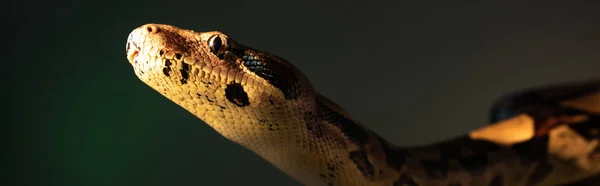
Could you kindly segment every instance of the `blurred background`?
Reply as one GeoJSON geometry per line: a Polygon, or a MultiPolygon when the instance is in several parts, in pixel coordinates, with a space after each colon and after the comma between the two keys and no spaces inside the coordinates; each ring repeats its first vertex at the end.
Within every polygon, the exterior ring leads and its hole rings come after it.
{"type": "Polygon", "coordinates": [[[1,91],[4,102],[2,164],[4,172],[0,185],[79,186],[109,186],[160,185],[181,186],[204,185],[300,185],[251,152],[223,138],[201,121],[139,81],[125,58],[125,44],[129,31],[145,23],[163,23],[199,31],[220,30],[241,43],[276,54],[289,60],[308,76],[318,91],[335,101],[366,126],[399,145],[425,144],[449,138],[487,124],[488,111],[492,101],[509,92],[544,84],[600,77],[600,9],[598,1],[563,1],[559,3],[546,2],[502,1],[472,3],[415,1],[278,1],[274,0],[184,1],[114,1],[67,1],[10,0],[2,2],[4,39],[2,75],[5,85],[1,91]]]}

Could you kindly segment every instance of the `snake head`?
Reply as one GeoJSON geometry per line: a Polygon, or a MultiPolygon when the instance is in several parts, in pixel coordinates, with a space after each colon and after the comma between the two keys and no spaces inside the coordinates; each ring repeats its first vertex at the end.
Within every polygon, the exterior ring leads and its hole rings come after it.
{"type": "Polygon", "coordinates": [[[297,108],[294,104],[310,102],[305,100],[314,100],[312,88],[305,76],[292,65],[280,57],[239,44],[223,33],[215,31],[207,32],[197,32],[168,25],[156,24],[147,24],[134,29],[129,35],[126,46],[127,58],[132,66],[138,78],[154,89],[214,127],[228,126],[236,122],[257,122],[273,126],[278,122],[268,118],[285,118],[276,116],[290,114],[288,109],[297,108]],[[247,117],[251,117],[254,121],[250,121],[247,117]]]}
{"type": "Polygon", "coordinates": [[[127,58],[140,78],[145,81],[150,81],[151,76],[156,74],[146,74],[151,71],[160,72],[167,77],[177,76],[181,84],[186,84],[191,76],[217,76],[208,79],[229,83],[233,82],[242,84],[255,83],[263,83],[279,90],[286,99],[296,99],[301,96],[303,88],[311,88],[304,75],[290,63],[277,56],[241,45],[223,33],[217,31],[205,32],[197,32],[168,25],[156,24],[147,24],[137,28],[129,34],[126,47],[127,58]]]}

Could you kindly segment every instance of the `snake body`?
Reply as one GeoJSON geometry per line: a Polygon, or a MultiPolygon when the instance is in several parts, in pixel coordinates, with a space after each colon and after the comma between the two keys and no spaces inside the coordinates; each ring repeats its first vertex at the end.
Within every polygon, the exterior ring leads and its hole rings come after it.
{"type": "Polygon", "coordinates": [[[600,149],[598,145],[600,125],[600,81],[588,81],[525,91],[498,101],[493,110],[493,122],[488,126],[451,139],[430,145],[406,147],[398,147],[390,143],[353,119],[341,108],[332,101],[316,92],[304,74],[287,61],[275,55],[242,45],[220,32],[198,32],[160,24],[147,24],[132,30],[127,41],[127,57],[138,78],[149,86],[196,116],[226,138],[254,152],[279,169],[305,185],[360,186],[472,185],[479,186],[555,185],[574,182],[600,173],[600,149]]]}

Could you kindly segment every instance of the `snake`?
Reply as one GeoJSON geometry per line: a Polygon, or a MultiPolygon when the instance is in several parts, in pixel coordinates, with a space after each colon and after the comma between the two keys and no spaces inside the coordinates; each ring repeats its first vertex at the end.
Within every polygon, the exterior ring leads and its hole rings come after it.
{"type": "Polygon", "coordinates": [[[495,101],[490,112],[490,122],[482,127],[448,139],[424,145],[400,146],[395,145],[356,120],[330,99],[318,93],[304,74],[290,62],[274,54],[249,47],[235,41],[227,35],[218,31],[199,32],[170,25],[149,23],[135,28],[128,36],[126,46],[126,56],[136,75],[142,82],[197,117],[225,138],[255,153],[275,167],[304,185],[317,186],[536,186],[560,185],[588,179],[600,175],[600,79],[593,79],[553,84],[514,92],[495,101]]]}

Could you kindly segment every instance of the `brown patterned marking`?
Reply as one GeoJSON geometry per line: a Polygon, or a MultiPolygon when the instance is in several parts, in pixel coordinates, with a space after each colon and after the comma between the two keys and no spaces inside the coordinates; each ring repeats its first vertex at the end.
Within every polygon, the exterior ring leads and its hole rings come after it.
{"type": "Polygon", "coordinates": [[[319,96],[316,100],[319,116],[326,121],[330,123],[339,129],[351,142],[355,144],[361,148],[369,142],[370,135],[365,129],[360,126],[350,119],[333,110],[330,106],[325,104],[325,100],[321,100],[319,96]]]}
{"type": "Polygon", "coordinates": [[[337,167],[332,163],[326,163],[327,167],[327,171],[324,173],[320,173],[319,176],[323,182],[324,181],[327,185],[333,186],[334,185],[333,180],[335,180],[337,176],[337,167]]]}
{"type": "Polygon", "coordinates": [[[426,177],[433,180],[443,180],[449,177],[448,176],[449,172],[462,171],[461,168],[466,170],[471,176],[481,176],[485,172],[489,165],[499,163],[500,160],[495,160],[491,163],[487,156],[491,153],[496,153],[503,149],[502,147],[493,143],[487,141],[470,139],[468,135],[463,135],[454,139],[433,145],[429,148],[439,151],[440,153],[439,159],[433,160],[419,160],[419,162],[424,169],[426,177]],[[451,166],[450,162],[457,161],[459,165],[451,166]]]}
{"type": "Polygon", "coordinates": [[[313,112],[309,111],[307,112],[305,112],[303,117],[306,127],[307,131],[312,134],[319,138],[323,136],[325,132],[323,126],[318,124],[314,117],[313,112]]]}
{"type": "Polygon", "coordinates": [[[440,153],[440,161],[434,162],[424,162],[423,166],[428,167],[437,168],[432,170],[429,175],[433,177],[439,177],[444,178],[447,173],[451,171],[459,171],[457,166],[450,167],[449,161],[454,160],[458,161],[458,165],[467,171],[471,176],[479,176],[483,174],[490,164],[499,163],[495,161],[491,163],[487,156],[491,153],[499,152],[502,148],[501,146],[484,140],[475,140],[466,135],[463,135],[452,140],[437,144],[433,147],[439,149],[440,153]]]}
{"type": "Polygon", "coordinates": [[[333,186],[335,184],[328,178],[336,178],[334,177],[329,176],[326,174],[321,174],[323,173],[319,174],[319,176],[322,180],[323,181],[329,186],[333,186]]]}
{"type": "Polygon", "coordinates": [[[327,163],[327,170],[329,177],[333,178],[338,177],[336,176],[338,167],[335,164],[331,163],[327,163]]]}
{"type": "Polygon", "coordinates": [[[186,64],[187,63],[182,63],[182,68],[180,70],[181,76],[182,74],[182,79],[180,79],[180,83],[183,84],[187,84],[187,83],[189,76],[190,65],[186,64]]]}
{"type": "Polygon", "coordinates": [[[370,161],[369,161],[367,153],[363,150],[357,150],[359,151],[354,151],[349,153],[350,158],[354,163],[360,172],[366,177],[374,177],[374,168],[370,161]]]}

